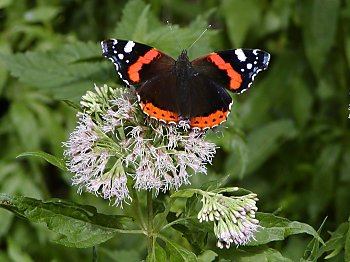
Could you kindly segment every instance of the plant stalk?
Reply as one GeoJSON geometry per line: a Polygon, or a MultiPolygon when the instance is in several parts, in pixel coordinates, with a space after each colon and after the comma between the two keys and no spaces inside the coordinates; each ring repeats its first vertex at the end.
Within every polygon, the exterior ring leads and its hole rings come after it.
{"type": "Polygon", "coordinates": [[[147,228],[148,244],[148,254],[149,256],[153,256],[153,246],[154,242],[153,240],[154,236],[153,217],[153,213],[152,194],[152,190],[148,190],[150,191],[147,191],[147,210],[148,224],[147,228]]]}

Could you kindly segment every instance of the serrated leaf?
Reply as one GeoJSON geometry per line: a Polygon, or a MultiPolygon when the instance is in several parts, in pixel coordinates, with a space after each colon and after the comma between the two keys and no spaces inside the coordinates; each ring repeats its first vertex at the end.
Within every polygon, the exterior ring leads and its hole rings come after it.
{"type": "Polygon", "coordinates": [[[130,221],[129,217],[113,215],[106,215],[98,213],[94,207],[80,205],[70,202],[60,200],[52,201],[43,201],[31,198],[19,196],[12,196],[0,193],[0,206],[34,223],[45,223],[49,229],[59,234],[59,237],[54,242],[71,247],[82,248],[91,247],[104,242],[115,236],[118,232],[118,229],[124,229],[122,222],[130,221]]]}
{"type": "Polygon", "coordinates": [[[295,221],[289,221],[288,219],[265,213],[260,213],[260,211],[257,215],[257,219],[259,220],[259,224],[264,228],[259,231],[254,236],[256,240],[249,242],[248,246],[256,246],[268,243],[270,242],[283,240],[287,237],[291,235],[300,234],[308,234],[312,236],[316,239],[321,243],[324,244],[323,240],[320,237],[313,227],[307,224],[295,221]]]}
{"type": "Polygon", "coordinates": [[[93,83],[102,82],[106,80],[100,78],[107,69],[107,63],[95,62],[88,62],[89,59],[100,57],[101,52],[99,45],[92,43],[84,43],[79,42],[48,52],[32,52],[12,54],[8,54],[0,53],[0,62],[4,64],[10,71],[13,76],[18,77],[20,81],[36,88],[42,89],[58,98],[73,100],[78,98],[87,90],[93,88],[93,83]]]}
{"type": "Polygon", "coordinates": [[[169,261],[172,262],[197,262],[198,260],[195,254],[187,249],[172,241],[164,237],[161,237],[162,240],[166,242],[166,249],[167,253],[169,256],[169,261]]]}
{"type": "Polygon", "coordinates": [[[142,41],[144,36],[147,31],[149,16],[153,15],[149,13],[150,5],[145,4],[143,1],[137,0],[132,0],[127,3],[123,9],[122,13],[122,17],[115,30],[114,29],[113,38],[128,39],[136,41],[142,41]]]}
{"type": "MultiPolygon", "coordinates": [[[[207,22],[202,17],[198,17],[187,27],[183,28],[176,25],[172,25],[172,30],[169,30],[168,26],[163,26],[156,30],[151,31],[146,37],[145,41],[151,45],[156,47],[160,50],[164,51],[171,56],[176,59],[179,55],[182,49],[188,49],[200,35],[207,26],[207,22]]],[[[211,29],[204,33],[199,40],[188,50],[188,54],[191,60],[199,56],[204,55],[213,51],[210,40],[217,35],[217,30],[211,29]]]]}
{"type": "Polygon", "coordinates": [[[46,161],[55,166],[59,168],[64,171],[67,171],[66,165],[64,160],[52,155],[45,152],[39,151],[35,151],[37,152],[25,152],[17,156],[20,157],[29,156],[33,156],[45,159],[46,161]]]}
{"type": "Polygon", "coordinates": [[[312,68],[316,75],[319,75],[327,57],[329,51],[334,43],[337,29],[340,4],[340,0],[325,0],[321,1],[317,0],[308,0],[303,2],[302,6],[303,32],[303,39],[307,56],[312,68]]]}
{"type": "MultiPolygon", "coordinates": [[[[122,18],[114,31],[113,38],[128,39],[147,44],[153,46],[175,58],[179,55],[182,49],[186,49],[191,45],[207,26],[207,22],[201,17],[195,18],[187,28],[181,28],[176,25],[172,25],[170,30],[168,25],[163,24],[158,21],[152,13],[149,5],[146,5],[143,1],[136,0],[132,1],[129,1],[123,10],[122,18]]],[[[190,57],[196,57],[213,51],[209,39],[213,37],[217,32],[211,29],[205,33],[194,47],[189,52],[190,57]]]]}

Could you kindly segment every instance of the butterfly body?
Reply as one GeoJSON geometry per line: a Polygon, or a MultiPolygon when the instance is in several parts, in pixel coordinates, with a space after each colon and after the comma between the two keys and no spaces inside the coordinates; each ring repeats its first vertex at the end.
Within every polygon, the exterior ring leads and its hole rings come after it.
{"type": "Polygon", "coordinates": [[[206,129],[215,127],[226,120],[232,106],[232,99],[226,90],[236,93],[241,93],[249,88],[255,76],[258,72],[267,68],[270,57],[269,53],[256,49],[235,49],[215,52],[190,61],[186,50],[182,51],[177,60],[152,47],[131,41],[110,39],[101,42],[103,55],[111,60],[115,65],[120,78],[129,86],[135,86],[141,108],[145,114],[160,121],[168,123],[176,123],[183,122],[191,128],[206,129]]]}

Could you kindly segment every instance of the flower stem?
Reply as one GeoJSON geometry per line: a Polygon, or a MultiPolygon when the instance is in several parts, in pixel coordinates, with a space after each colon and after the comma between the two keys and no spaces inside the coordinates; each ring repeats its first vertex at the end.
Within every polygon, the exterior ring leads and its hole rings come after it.
{"type": "Polygon", "coordinates": [[[154,242],[153,239],[154,235],[153,228],[153,215],[152,194],[152,190],[148,190],[150,191],[147,191],[147,210],[148,224],[147,228],[148,244],[148,255],[153,257],[153,246],[154,242]]]}
{"type": "Polygon", "coordinates": [[[141,209],[141,204],[140,206],[138,195],[135,188],[133,186],[132,188],[132,192],[135,205],[133,205],[137,208],[133,209],[135,212],[136,218],[140,224],[141,228],[144,230],[146,230],[146,226],[141,209]]]}

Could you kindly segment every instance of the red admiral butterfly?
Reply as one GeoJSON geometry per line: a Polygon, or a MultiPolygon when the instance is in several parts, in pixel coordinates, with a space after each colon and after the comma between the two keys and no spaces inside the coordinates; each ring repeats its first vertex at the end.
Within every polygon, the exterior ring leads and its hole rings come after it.
{"type": "Polygon", "coordinates": [[[103,55],[113,62],[120,77],[128,86],[134,86],[138,95],[138,99],[143,112],[153,118],[168,123],[178,123],[183,121],[192,128],[207,129],[217,126],[226,120],[232,106],[232,99],[225,89],[229,90],[235,93],[241,93],[248,89],[258,72],[267,68],[270,58],[270,54],[264,51],[256,49],[234,49],[215,52],[190,61],[186,50],[183,50],[177,60],[150,46],[132,41],[110,39],[101,42],[103,55]]]}

